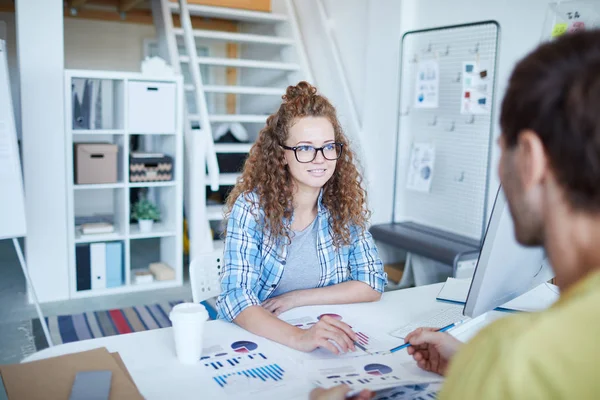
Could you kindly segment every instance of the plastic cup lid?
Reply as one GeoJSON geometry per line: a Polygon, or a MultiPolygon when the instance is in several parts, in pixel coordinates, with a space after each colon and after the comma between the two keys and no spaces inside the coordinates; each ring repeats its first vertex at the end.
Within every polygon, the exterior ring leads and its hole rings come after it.
{"type": "Polygon", "coordinates": [[[180,303],[173,307],[170,313],[169,318],[172,320],[177,317],[181,316],[182,317],[196,315],[200,315],[207,319],[209,318],[208,312],[205,307],[205,306],[199,303],[180,303]]]}

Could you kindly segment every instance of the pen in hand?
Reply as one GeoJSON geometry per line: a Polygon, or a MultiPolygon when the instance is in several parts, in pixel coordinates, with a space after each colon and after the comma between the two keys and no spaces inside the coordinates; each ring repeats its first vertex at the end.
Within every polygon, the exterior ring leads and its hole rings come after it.
{"type": "MultiPolygon", "coordinates": [[[[410,346],[412,345],[408,342],[407,343],[391,349],[390,352],[390,353],[394,353],[410,346]]],[[[438,332],[445,332],[450,329],[456,326],[457,324],[458,323],[454,323],[450,324],[435,331],[438,332]]]]}

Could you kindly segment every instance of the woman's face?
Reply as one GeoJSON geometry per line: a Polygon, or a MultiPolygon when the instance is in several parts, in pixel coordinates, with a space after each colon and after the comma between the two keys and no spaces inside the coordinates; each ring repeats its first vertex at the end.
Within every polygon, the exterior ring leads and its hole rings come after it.
{"type": "Polygon", "coordinates": [[[314,154],[314,149],[324,147],[324,153],[329,158],[335,158],[336,151],[334,130],[332,125],[326,117],[304,117],[297,119],[289,131],[289,136],[287,140],[284,144],[289,147],[297,147],[296,156],[293,150],[285,150],[285,161],[288,166],[291,175],[299,189],[308,188],[322,188],[334,173],[337,161],[326,159],[322,151],[318,151],[315,158],[310,161],[314,154]]]}

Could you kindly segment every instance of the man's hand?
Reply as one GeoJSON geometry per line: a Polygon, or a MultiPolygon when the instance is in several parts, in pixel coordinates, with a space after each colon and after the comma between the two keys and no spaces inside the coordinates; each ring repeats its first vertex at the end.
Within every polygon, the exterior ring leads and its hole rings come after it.
{"type": "Polygon", "coordinates": [[[408,348],[408,352],[417,362],[419,367],[427,371],[434,372],[441,375],[445,375],[448,364],[451,359],[463,343],[447,333],[436,332],[435,328],[419,328],[406,336],[405,341],[412,345],[408,348]]]}
{"type": "Polygon", "coordinates": [[[268,299],[262,303],[262,307],[276,316],[278,316],[282,313],[289,310],[304,305],[300,303],[300,291],[292,291],[279,296],[273,297],[268,299]]]}
{"type": "MultiPolygon", "coordinates": [[[[350,387],[346,385],[341,385],[328,389],[318,388],[313,390],[310,395],[310,400],[342,400],[346,399],[346,394],[350,391],[350,387]]],[[[352,400],[366,400],[371,399],[372,393],[367,390],[363,390],[358,394],[350,398],[352,400]]]]}
{"type": "Polygon", "coordinates": [[[354,343],[357,338],[350,326],[343,322],[328,316],[321,318],[318,322],[309,329],[305,330],[299,330],[297,335],[294,339],[291,347],[304,352],[310,352],[319,347],[327,349],[335,354],[339,354],[340,350],[331,342],[335,342],[342,352],[355,351],[355,347],[354,343]]]}

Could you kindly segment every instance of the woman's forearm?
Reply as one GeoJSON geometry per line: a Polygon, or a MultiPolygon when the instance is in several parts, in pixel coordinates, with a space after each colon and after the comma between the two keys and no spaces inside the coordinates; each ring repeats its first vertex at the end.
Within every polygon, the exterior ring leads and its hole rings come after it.
{"type": "Polygon", "coordinates": [[[295,341],[299,334],[302,333],[302,329],[291,325],[281,320],[260,306],[252,306],[247,308],[236,317],[233,322],[252,333],[266,338],[295,349],[295,341]]]}
{"type": "Polygon", "coordinates": [[[300,290],[296,291],[298,306],[337,304],[345,304],[365,302],[372,302],[380,300],[381,294],[365,283],[357,281],[348,281],[334,285],[320,288],[300,290]]]}

